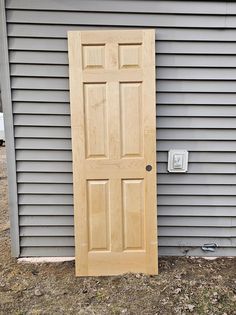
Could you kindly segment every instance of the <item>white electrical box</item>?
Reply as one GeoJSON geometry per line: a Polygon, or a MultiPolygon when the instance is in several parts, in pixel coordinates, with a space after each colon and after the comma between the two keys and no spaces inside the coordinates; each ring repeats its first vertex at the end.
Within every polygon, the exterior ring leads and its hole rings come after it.
{"type": "Polygon", "coordinates": [[[180,173],[187,172],[188,168],[188,151],[184,150],[170,150],[168,153],[168,170],[169,172],[173,172],[180,173]]]}

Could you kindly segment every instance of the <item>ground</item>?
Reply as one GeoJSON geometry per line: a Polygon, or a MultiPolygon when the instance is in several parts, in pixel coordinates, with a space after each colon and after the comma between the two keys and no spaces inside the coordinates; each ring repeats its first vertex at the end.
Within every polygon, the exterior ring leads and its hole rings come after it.
{"type": "Polygon", "coordinates": [[[7,197],[7,183],[5,161],[5,148],[0,147],[0,194],[1,198],[0,209],[0,315],[29,315],[80,314],[132,314],[137,315],[141,314],[182,315],[186,314],[232,315],[236,314],[236,258],[222,258],[211,261],[200,258],[174,257],[160,257],[159,262],[159,276],[149,276],[141,274],[126,274],[122,276],[75,278],[74,262],[34,264],[22,264],[10,256],[9,224],[7,197]]]}

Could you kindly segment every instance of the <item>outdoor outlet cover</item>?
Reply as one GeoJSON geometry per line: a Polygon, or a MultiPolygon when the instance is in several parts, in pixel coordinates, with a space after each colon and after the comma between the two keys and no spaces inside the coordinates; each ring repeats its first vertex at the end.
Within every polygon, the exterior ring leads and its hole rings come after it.
{"type": "Polygon", "coordinates": [[[184,150],[169,150],[168,155],[168,172],[182,173],[187,172],[188,168],[188,151],[184,150]]]}

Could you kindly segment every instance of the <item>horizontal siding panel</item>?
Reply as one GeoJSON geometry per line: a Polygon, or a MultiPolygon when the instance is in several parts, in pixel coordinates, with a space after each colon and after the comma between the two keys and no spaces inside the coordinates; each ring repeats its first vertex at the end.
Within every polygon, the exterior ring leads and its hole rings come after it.
{"type": "Polygon", "coordinates": [[[160,237],[159,240],[159,246],[170,246],[174,247],[191,246],[189,247],[196,246],[200,247],[205,244],[214,243],[221,247],[231,247],[236,246],[236,238],[214,238],[216,237],[209,238],[205,238],[185,237],[160,237]]]}
{"type": "MultiPolygon", "coordinates": [[[[229,195],[233,195],[232,196],[236,195],[236,186],[228,185],[193,185],[184,185],[180,183],[179,184],[173,185],[161,185],[161,183],[158,187],[158,194],[161,195],[214,195],[223,195],[221,196],[229,195]]],[[[235,217],[236,215],[236,209],[235,211],[235,217]]]]}
{"type": "MultiPolygon", "coordinates": [[[[234,152],[189,152],[189,156],[188,159],[190,163],[196,162],[203,163],[214,163],[218,162],[225,163],[235,163],[236,159],[236,153],[234,152]]],[[[161,152],[157,153],[157,158],[158,162],[167,162],[167,158],[168,154],[167,152],[161,152]]],[[[176,176],[178,176],[177,174],[173,174],[176,176]]],[[[172,173],[171,176],[173,176],[173,175],[172,173]]]]}
{"type": "MultiPolygon", "coordinates": [[[[215,173],[209,175],[207,174],[168,174],[166,170],[166,173],[162,174],[158,174],[158,183],[167,184],[177,184],[180,182],[183,184],[213,184],[211,185],[218,184],[236,184],[236,178],[235,174],[230,174],[224,175],[226,174],[215,175],[215,173]]],[[[72,183],[72,173],[63,173],[59,172],[57,173],[53,173],[47,172],[49,173],[37,172],[38,173],[30,172],[26,173],[22,172],[17,174],[17,179],[18,183],[72,183]]]]}
{"type": "Polygon", "coordinates": [[[61,172],[63,173],[72,172],[72,164],[71,162],[51,161],[18,161],[16,165],[17,172],[61,172]]]}
{"type": "Polygon", "coordinates": [[[69,115],[70,113],[70,107],[69,103],[52,103],[26,102],[13,102],[13,113],[16,114],[39,114],[62,115],[69,115]]]}
{"type": "Polygon", "coordinates": [[[201,185],[206,184],[210,184],[212,185],[219,184],[223,185],[224,184],[228,185],[233,184],[231,185],[236,185],[236,178],[235,174],[214,174],[216,173],[210,174],[181,174],[167,173],[165,174],[158,174],[158,183],[161,184],[177,184],[181,183],[182,184],[197,184],[201,185]]]}
{"type": "Polygon", "coordinates": [[[182,41],[160,41],[156,46],[156,52],[162,54],[206,54],[206,55],[210,54],[215,55],[213,54],[219,55],[221,54],[226,55],[235,54],[236,47],[236,43],[228,42],[193,42],[184,41],[184,37],[182,41]]]}
{"type": "Polygon", "coordinates": [[[159,227],[159,235],[160,237],[165,236],[174,236],[181,237],[179,236],[188,237],[235,237],[236,235],[236,228],[234,227],[216,227],[212,229],[208,227],[185,227],[183,230],[183,227],[169,227],[171,228],[167,229],[164,227],[159,227]]]}
{"type": "Polygon", "coordinates": [[[17,138],[15,141],[15,148],[18,149],[37,149],[35,150],[41,149],[60,150],[71,150],[71,140],[67,139],[37,139],[39,138],[33,139],[17,138]]]}
{"type": "Polygon", "coordinates": [[[18,201],[19,205],[29,204],[38,205],[58,205],[56,204],[63,205],[72,205],[73,203],[73,199],[72,195],[43,195],[34,194],[36,195],[31,194],[29,195],[19,195],[18,197],[18,201]]]}
{"type": "Polygon", "coordinates": [[[16,150],[16,160],[19,161],[72,161],[72,152],[70,151],[65,151],[57,150],[59,151],[43,150],[16,150]]]}
{"type": "Polygon", "coordinates": [[[32,173],[26,173],[22,172],[24,173],[18,173],[17,176],[17,182],[20,183],[72,183],[72,173],[60,173],[62,172],[54,173],[49,173],[51,172],[45,173],[41,172],[39,173],[30,172],[32,173]]]}
{"type": "MultiPolygon", "coordinates": [[[[206,256],[211,257],[211,256],[215,257],[216,255],[220,257],[221,256],[233,256],[235,252],[235,248],[220,248],[215,252],[209,253],[208,251],[207,253],[198,248],[196,249],[188,247],[160,247],[158,252],[160,256],[167,256],[165,255],[174,256],[187,256],[191,255],[196,256],[206,256]]],[[[74,252],[74,247],[21,247],[21,257],[26,257],[30,256],[35,257],[51,257],[53,256],[58,257],[74,257],[75,253],[74,252]]]]}
{"type": "MultiPolygon", "coordinates": [[[[235,42],[235,30],[226,28],[219,31],[218,29],[208,29],[200,28],[202,29],[184,28],[160,28],[156,24],[157,29],[156,34],[156,40],[163,41],[167,40],[172,41],[191,41],[204,41],[209,42],[213,41],[224,42],[228,41],[231,42],[235,42]]],[[[77,25],[51,25],[38,24],[12,23],[8,25],[8,37],[22,37],[26,38],[28,37],[35,38],[33,37],[42,38],[62,38],[66,39],[68,30],[90,30],[97,29],[96,26],[92,26],[86,25],[87,26],[77,25]]],[[[102,30],[111,29],[118,29],[114,26],[102,26],[102,25],[98,28],[102,30]]],[[[127,29],[127,27],[120,26],[119,29],[127,29]]]]}
{"type": "Polygon", "coordinates": [[[65,103],[65,102],[69,102],[69,91],[59,91],[35,90],[13,90],[12,93],[12,99],[13,101],[28,102],[47,102],[56,102],[56,103],[60,102],[65,103]]]}
{"type": "Polygon", "coordinates": [[[51,12],[43,11],[17,10],[7,10],[7,23],[14,23],[47,24],[63,24],[78,25],[78,21],[80,25],[88,25],[125,26],[154,27],[154,26],[165,27],[209,28],[235,28],[236,24],[236,18],[233,16],[222,16],[210,15],[204,16],[177,14],[179,15],[169,14],[158,14],[160,13],[153,14],[151,13],[147,15],[141,13],[137,14],[129,13],[131,14],[113,13],[114,12],[108,14],[101,12],[102,13],[86,12],[64,12],[54,11],[52,16],[51,12]]]}
{"type": "MultiPolygon", "coordinates": [[[[221,196],[230,195],[235,195],[235,187],[227,185],[227,186],[214,185],[214,186],[207,185],[203,185],[199,187],[195,185],[188,186],[182,185],[159,185],[158,190],[158,195],[218,195],[223,195],[221,196]]],[[[72,185],[68,184],[29,184],[18,184],[18,194],[44,194],[46,195],[51,194],[71,194],[73,193],[72,189],[72,185]]]]}
{"type": "Polygon", "coordinates": [[[52,216],[45,216],[41,215],[39,216],[33,215],[35,216],[20,216],[19,221],[20,226],[73,226],[74,222],[73,221],[73,216],[56,216],[58,217],[52,216]]]}
{"type": "MultiPolygon", "coordinates": [[[[205,217],[221,217],[223,212],[224,217],[236,216],[235,207],[233,206],[224,207],[220,206],[162,206],[158,206],[158,217],[162,216],[166,217],[173,216],[183,217],[181,216],[196,217],[203,217],[203,221],[205,217]]],[[[65,215],[73,215],[73,206],[59,205],[21,205],[19,208],[19,215],[50,215],[60,216],[65,215]]]]}
{"type": "Polygon", "coordinates": [[[227,217],[203,217],[205,218],[197,217],[181,217],[175,216],[177,217],[159,217],[159,220],[158,225],[161,226],[166,226],[170,227],[175,226],[190,227],[205,227],[203,226],[212,227],[236,227],[236,216],[235,218],[227,217]]]}
{"type": "MultiPolygon", "coordinates": [[[[72,162],[62,161],[64,162],[57,161],[51,162],[53,161],[18,161],[16,165],[17,172],[47,172],[51,173],[55,172],[59,172],[63,173],[72,172],[72,162]]],[[[191,173],[195,173],[199,174],[204,173],[208,174],[213,173],[221,173],[225,174],[229,173],[236,174],[236,164],[216,163],[213,164],[209,163],[189,163],[189,167],[188,172],[191,173]]],[[[158,171],[161,173],[166,172],[167,167],[167,163],[158,163],[158,171]]]]}
{"type": "Polygon", "coordinates": [[[166,93],[162,92],[157,95],[157,103],[160,104],[176,104],[185,105],[183,104],[192,105],[190,104],[197,105],[199,104],[206,105],[210,104],[215,105],[235,105],[235,94],[205,93],[166,93]]]}
{"type": "Polygon", "coordinates": [[[12,36],[9,40],[8,44],[9,46],[9,50],[22,50],[43,51],[67,51],[68,49],[67,39],[60,39],[32,38],[20,38],[18,37],[14,38],[12,36]]]}
{"type": "Polygon", "coordinates": [[[30,216],[34,215],[38,216],[36,215],[62,216],[60,215],[68,216],[73,215],[73,206],[59,205],[34,205],[22,205],[20,206],[19,207],[19,215],[30,215],[30,216]]]}
{"type": "Polygon", "coordinates": [[[158,201],[158,205],[170,205],[170,206],[174,205],[178,206],[182,205],[197,206],[236,206],[236,196],[185,196],[160,196],[159,194],[158,201]]]}
{"type": "Polygon", "coordinates": [[[65,247],[73,247],[75,242],[74,241],[74,237],[50,237],[38,237],[34,236],[32,237],[21,237],[21,241],[20,239],[21,245],[23,247],[29,247],[27,246],[38,247],[43,246],[50,247],[54,246],[65,247]]]}
{"type": "Polygon", "coordinates": [[[175,216],[180,217],[184,216],[193,217],[201,217],[204,222],[204,217],[222,217],[223,214],[224,216],[225,217],[229,217],[234,216],[235,218],[236,214],[235,207],[233,206],[227,206],[229,207],[221,206],[159,206],[158,209],[158,216],[172,217],[175,216]]]}
{"type": "Polygon", "coordinates": [[[201,80],[201,81],[179,80],[168,80],[166,83],[166,80],[158,80],[157,83],[157,92],[194,92],[194,93],[198,92],[205,93],[203,92],[228,93],[234,93],[235,91],[235,82],[233,81],[207,81],[201,80]]]}
{"type": "MultiPolygon", "coordinates": [[[[157,92],[199,92],[203,93],[207,92],[226,93],[231,93],[235,92],[235,81],[207,81],[175,80],[168,80],[168,82],[165,80],[157,80],[157,92]]],[[[12,89],[35,90],[57,90],[64,91],[69,90],[69,80],[64,78],[31,78],[27,77],[21,78],[22,77],[12,78],[12,89]]]]}
{"type": "MultiPolygon", "coordinates": [[[[178,247],[187,246],[198,246],[200,247],[207,243],[214,243],[220,246],[224,246],[231,247],[236,246],[236,238],[203,238],[185,237],[187,238],[181,237],[160,237],[158,242],[160,246],[174,246],[178,247]]],[[[21,237],[21,246],[25,247],[31,246],[35,247],[42,246],[48,247],[55,246],[74,246],[74,237],[40,237],[34,236],[32,237],[21,237]]]]}
{"type": "MultiPolygon", "coordinates": [[[[211,118],[207,117],[177,117],[179,118],[168,116],[170,117],[165,117],[157,118],[157,124],[158,128],[181,128],[179,129],[186,128],[197,129],[201,128],[206,129],[212,128],[217,129],[232,129],[236,128],[235,122],[235,118],[230,118],[230,117],[226,119],[222,117],[215,117],[211,118]]],[[[223,135],[223,130],[222,133],[223,135]]]]}
{"type": "Polygon", "coordinates": [[[26,226],[24,227],[20,227],[20,236],[74,236],[74,228],[71,226],[60,226],[60,228],[53,226],[47,227],[49,226],[26,226]]]}
{"type": "Polygon", "coordinates": [[[46,65],[38,64],[40,65],[34,64],[11,64],[10,67],[10,72],[12,77],[20,76],[31,77],[61,77],[68,78],[69,76],[69,67],[66,65],[46,65]]]}
{"type": "MultiPolygon", "coordinates": [[[[186,53],[181,55],[175,54],[164,54],[156,55],[156,66],[161,67],[190,67],[225,68],[227,67],[232,68],[236,68],[236,61],[234,56],[226,55],[212,55],[186,54],[186,53]]],[[[37,64],[62,65],[68,65],[68,54],[65,52],[54,52],[46,51],[48,52],[30,51],[19,51],[10,51],[9,57],[11,64],[21,64],[19,63],[28,64],[37,64]]]]}
{"type": "MultiPolygon", "coordinates": [[[[236,14],[236,7],[234,3],[214,2],[206,1],[202,2],[196,1],[178,1],[178,6],[176,6],[176,1],[144,1],[138,1],[126,0],[125,7],[121,1],[117,0],[113,1],[107,0],[100,0],[98,7],[96,0],[88,1],[67,0],[66,4],[65,2],[57,1],[56,8],[59,11],[73,11],[116,12],[151,13],[174,13],[178,14],[182,13],[189,14],[207,14],[211,15],[236,14]]],[[[19,8],[29,10],[45,10],[54,11],[55,9],[55,3],[46,0],[42,0],[39,2],[34,2],[26,0],[8,0],[6,4],[6,8],[11,9],[17,9],[19,8]]]]}
{"type": "MultiPolygon", "coordinates": [[[[200,185],[200,186],[192,184],[193,185],[185,185],[181,184],[175,185],[163,185],[161,183],[158,187],[158,194],[161,195],[217,195],[228,196],[232,195],[232,196],[236,195],[236,187],[231,185],[200,185]]],[[[32,183],[28,184],[26,183],[24,184],[18,184],[18,193],[21,194],[72,194],[73,192],[72,188],[72,184],[38,184],[32,183]]],[[[236,211],[235,214],[236,216],[236,211]]]]}
{"type": "MultiPolygon", "coordinates": [[[[158,105],[157,108],[157,116],[160,117],[165,116],[169,117],[170,115],[176,117],[221,117],[219,118],[226,117],[236,117],[236,106],[234,105],[208,105],[172,105],[166,104],[164,105],[158,105]]],[[[178,119],[180,118],[175,118],[178,119]]]]}
{"type": "Polygon", "coordinates": [[[45,90],[69,90],[69,80],[64,78],[45,78],[19,77],[13,77],[12,80],[12,89],[24,89],[28,90],[32,89],[45,90]]]}
{"type": "MultiPolygon", "coordinates": [[[[19,161],[72,161],[72,154],[71,150],[66,151],[58,150],[52,151],[54,150],[16,150],[16,160],[19,161]]],[[[189,152],[189,162],[193,162],[206,163],[204,162],[213,163],[217,162],[228,163],[235,163],[236,159],[236,152],[225,152],[221,153],[217,152],[189,152]]],[[[157,152],[157,162],[167,162],[167,158],[168,154],[167,152],[157,152]]]]}
{"type": "MultiPolygon", "coordinates": [[[[193,205],[202,206],[200,205],[207,206],[236,206],[236,197],[234,196],[180,196],[167,196],[159,195],[158,201],[158,205],[186,205],[195,206],[193,205]]],[[[38,205],[36,204],[53,205],[58,205],[56,204],[65,205],[73,205],[73,199],[71,195],[49,195],[29,194],[27,195],[19,195],[19,205],[29,204],[38,205]]]]}
{"type": "MultiPolygon", "coordinates": [[[[166,216],[164,217],[174,216],[183,217],[181,216],[196,217],[221,217],[223,212],[225,217],[230,217],[236,215],[234,206],[224,207],[218,206],[220,207],[210,206],[206,207],[192,206],[158,206],[158,216],[166,216]]],[[[73,206],[57,205],[58,206],[52,205],[43,205],[39,206],[35,205],[21,205],[19,208],[19,215],[52,215],[58,216],[65,215],[73,215],[73,206]]]]}
{"type": "MultiPolygon", "coordinates": [[[[234,145],[234,141],[203,141],[179,141],[177,140],[173,141],[163,140],[159,140],[157,143],[158,147],[158,151],[167,151],[174,148],[177,149],[185,149],[191,151],[216,151],[220,152],[229,151],[236,152],[236,148],[234,145]]],[[[67,139],[43,139],[33,138],[31,139],[17,138],[15,142],[16,142],[16,149],[36,149],[65,150],[71,150],[71,140],[67,139]]]]}
{"type": "MultiPolygon", "coordinates": [[[[159,117],[164,116],[171,116],[170,115],[177,117],[185,116],[192,117],[218,117],[216,116],[225,117],[236,117],[236,109],[235,105],[213,105],[215,104],[207,105],[177,105],[179,104],[173,105],[168,104],[162,105],[158,105],[157,110],[157,114],[159,117]]],[[[49,103],[27,102],[13,102],[13,113],[18,114],[33,114],[64,115],[70,115],[70,107],[69,103],[49,103]]]]}
{"type": "MultiPolygon", "coordinates": [[[[205,129],[191,129],[186,132],[186,129],[176,129],[172,128],[174,129],[162,129],[158,130],[157,135],[157,139],[162,140],[194,140],[235,140],[236,138],[236,130],[232,129],[227,130],[205,129]]],[[[48,132],[48,136],[49,138],[52,133],[53,132],[48,132]]]]}
{"type": "Polygon", "coordinates": [[[64,65],[68,65],[68,57],[67,53],[63,52],[43,52],[23,51],[10,51],[9,57],[10,59],[10,63],[16,63],[37,64],[48,64],[52,65],[56,64],[64,65]]]}
{"type": "MultiPolygon", "coordinates": [[[[48,161],[17,161],[17,172],[51,172],[49,173],[55,172],[59,172],[63,173],[72,172],[72,163],[65,161],[54,161],[56,162],[48,161]]],[[[236,164],[216,163],[189,163],[188,174],[194,173],[199,174],[212,174],[210,173],[217,174],[215,173],[224,174],[236,174],[236,164]]],[[[167,163],[160,162],[158,165],[158,173],[167,173],[167,163]]],[[[186,176],[186,173],[181,176],[186,176]]]]}
{"type": "MultiPolygon", "coordinates": [[[[231,185],[200,185],[202,186],[194,185],[185,185],[181,184],[175,185],[164,185],[160,184],[158,187],[158,194],[161,195],[216,195],[223,196],[232,195],[232,196],[236,195],[236,187],[231,185]]],[[[31,184],[24,183],[26,184],[18,184],[18,193],[21,194],[53,194],[71,194],[73,193],[71,184],[37,184],[29,183],[31,184]]],[[[235,214],[236,216],[236,211],[235,214]]]]}
{"type": "MultiPolygon", "coordinates": [[[[191,42],[182,40],[184,41],[162,41],[156,42],[156,52],[159,54],[196,54],[229,55],[234,55],[236,48],[236,43],[232,42],[191,42]]],[[[66,39],[53,39],[41,38],[21,38],[17,37],[15,38],[11,37],[9,40],[9,50],[21,50],[28,51],[26,50],[35,51],[46,51],[67,52],[68,48],[68,44],[66,39]]]]}
{"type": "MultiPolygon", "coordinates": [[[[156,78],[161,79],[167,79],[171,80],[175,79],[184,80],[236,80],[236,68],[203,68],[197,67],[187,68],[175,67],[177,68],[171,67],[161,67],[161,66],[157,68],[156,78]]],[[[18,71],[19,75],[23,75],[24,73],[20,68],[21,65],[15,65],[16,69],[15,72],[18,71]],[[19,71],[18,69],[19,66],[19,71]]],[[[52,68],[52,76],[58,73],[59,77],[59,72],[57,69],[53,70],[52,68]]],[[[45,76],[51,76],[50,75],[50,71],[48,75],[47,75],[45,70],[45,76]]],[[[66,78],[66,69],[64,74],[66,78]]],[[[67,67],[65,66],[57,66],[60,67],[67,67]]],[[[31,77],[33,72],[31,72],[31,77]]]]}
{"type": "Polygon", "coordinates": [[[71,194],[73,193],[73,189],[72,184],[47,184],[26,183],[22,184],[18,184],[18,194],[71,194]]]}
{"type": "MultiPolygon", "coordinates": [[[[187,176],[189,174],[195,174],[193,173],[200,174],[226,174],[236,174],[236,166],[235,164],[217,163],[189,163],[188,168],[188,172],[187,174],[183,174],[183,176],[187,176]]],[[[161,173],[166,173],[167,171],[167,163],[158,163],[158,171],[161,175],[161,173]]]]}
{"type": "MultiPolygon", "coordinates": [[[[179,68],[168,67],[164,67],[160,66],[157,68],[156,77],[159,79],[165,79],[196,80],[236,80],[236,68],[199,68],[200,67],[185,68],[177,67],[179,68]]],[[[25,64],[11,64],[10,71],[12,77],[44,77],[69,78],[69,67],[66,65],[61,65],[25,64]]]]}
{"type": "Polygon", "coordinates": [[[236,152],[235,141],[184,141],[180,141],[174,140],[170,141],[166,140],[161,140],[157,142],[157,145],[158,151],[167,151],[174,148],[177,149],[185,149],[189,151],[210,151],[208,152],[215,151],[222,152],[229,151],[236,152]]]}
{"type": "MultiPolygon", "coordinates": [[[[158,205],[174,205],[178,206],[183,205],[195,206],[193,205],[202,206],[236,206],[236,196],[192,196],[194,195],[188,196],[169,196],[159,195],[158,200],[158,205]]],[[[30,204],[35,205],[39,204],[50,205],[73,205],[73,195],[51,195],[27,194],[23,195],[23,194],[19,196],[19,205],[24,205],[30,204]]]]}
{"type": "Polygon", "coordinates": [[[224,68],[228,67],[231,68],[235,68],[236,64],[236,61],[234,56],[224,55],[223,56],[217,55],[200,55],[194,54],[196,55],[190,54],[191,55],[185,54],[180,55],[176,54],[176,55],[171,54],[167,55],[163,54],[157,56],[157,61],[156,59],[157,66],[164,67],[162,66],[169,67],[207,67],[212,68],[210,67],[217,68],[224,68]]]}
{"type": "Polygon", "coordinates": [[[25,247],[21,247],[21,254],[20,252],[21,257],[66,257],[74,257],[74,247],[59,247],[61,246],[55,247],[32,247],[29,246],[25,247]]]}
{"type": "MultiPolygon", "coordinates": [[[[157,128],[177,128],[181,129],[185,128],[198,129],[207,129],[211,128],[218,129],[236,129],[235,118],[229,117],[226,119],[223,117],[180,117],[178,118],[169,116],[169,117],[157,117],[157,128]]],[[[26,115],[22,114],[14,114],[14,125],[17,126],[51,126],[70,127],[71,123],[70,115],[42,115],[30,114],[26,115]]]]}
{"type": "Polygon", "coordinates": [[[70,128],[50,127],[36,127],[28,126],[26,127],[22,126],[18,126],[16,127],[15,128],[15,137],[18,138],[35,138],[39,137],[40,138],[65,138],[70,139],[71,137],[71,130],[70,128]]]}

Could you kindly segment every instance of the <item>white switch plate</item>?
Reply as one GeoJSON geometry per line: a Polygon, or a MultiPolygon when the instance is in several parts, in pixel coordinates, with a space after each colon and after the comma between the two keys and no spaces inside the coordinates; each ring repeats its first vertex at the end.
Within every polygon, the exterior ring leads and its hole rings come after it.
{"type": "Polygon", "coordinates": [[[168,171],[171,172],[180,173],[187,172],[188,168],[188,151],[186,150],[169,150],[168,155],[168,171]]]}

